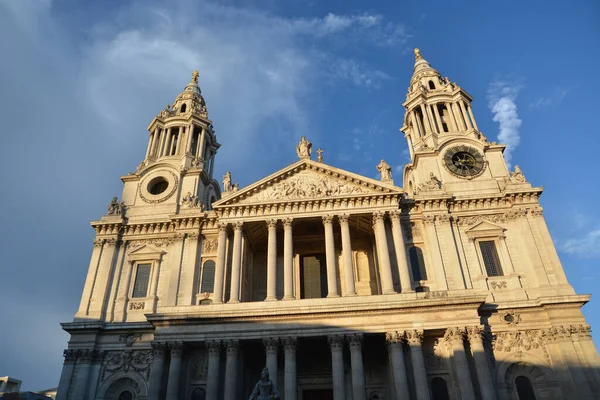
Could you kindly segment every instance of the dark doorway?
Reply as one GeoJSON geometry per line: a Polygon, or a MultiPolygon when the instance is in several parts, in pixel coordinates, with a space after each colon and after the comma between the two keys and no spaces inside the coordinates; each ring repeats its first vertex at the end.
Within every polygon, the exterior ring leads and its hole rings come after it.
{"type": "Polygon", "coordinates": [[[443,378],[439,377],[434,377],[431,382],[432,398],[435,400],[449,400],[449,395],[446,382],[443,378]]]}
{"type": "Polygon", "coordinates": [[[527,377],[523,376],[518,376],[515,381],[516,386],[519,400],[536,400],[533,388],[531,382],[527,377]]]}
{"type": "Polygon", "coordinates": [[[323,298],[327,296],[326,263],[326,259],[325,254],[312,254],[314,255],[301,256],[300,270],[301,298],[305,299],[314,298],[323,298]]]}
{"type": "Polygon", "coordinates": [[[314,389],[310,390],[303,390],[303,397],[302,395],[303,400],[333,400],[333,390],[331,389],[314,389]]]}

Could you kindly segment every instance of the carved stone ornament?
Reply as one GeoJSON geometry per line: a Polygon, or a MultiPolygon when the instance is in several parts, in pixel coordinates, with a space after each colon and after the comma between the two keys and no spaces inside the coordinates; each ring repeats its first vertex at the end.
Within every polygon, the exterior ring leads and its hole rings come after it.
{"type": "Polygon", "coordinates": [[[138,192],[143,201],[151,204],[163,202],[168,199],[176,192],[179,185],[179,179],[173,172],[162,170],[156,173],[150,173],[143,178],[138,185],[138,192]],[[158,174],[162,174],[163,179],[169,181],[169,183],[166,190],[158,195],[152,195],[148,190],[148,183],[160,176],[162,176],[158,174]]]}
{"type": "Polygon", "coordinates": [[[443,339],[448,347],[451,348],[459,345],[463,346],[463,341],[466,333],[464,328],[454,327],[453,328],[449,328],[445,331],[443,339]]]}
{"type": "Polygon", "coordinates": [[[139,310],[143,310],[145,307],[145,302],[141,301],[142,302],[139,301],[135,302],[130,302],[129,305],[129,310],[137,311],[139,310]]]}
{"type": "Polygon", "coordinates": [[[405,333],[403,332],[396,331],[392,331],[390,332],[386,332],[386,341],[388,344],[403,343],[405,340],[405,333]]]}
{"type": "Polygon", "coordinates": [[[508,332],[501,332],[496,334],[493,343],[493,348],[495,352],[529,351],[533,349],[537,349],[544,345],[544,339],[541,330],[524,330],[526,331],[508,332]]]}
{"type": "Polygon", "coordinates": [[[430,172],[429,178],[430,179],[418,185],[417,192],[424,191],[431,191],[440,190],[443,188],[442,181],[438,178],[435,176],[433,172],[430,172]]]}
{"type": "Polygon", "coordinates": [[[326,176],[320,175],[307,171],[303,171],[284,180],[283,180],[247,199],[241,201],[241,203],[250,202],[280,200],[293,200],[347,195],[362,194],[366,193],[365,189],[358,185],[340,181],[326,176]]]}
{"type": "Polygon", "coordinates": [[[194,194],[193,196],[191,192],[187,192],[187,194],[182,198],[182,202],[181,205],[188,208],[198,208],[202,211],[204,208],[204,204],[199,201],[199,197],[198,196],[194,194]]]}
{"type": "Polygon", "coordinates": [[[362,348],[362,344],[364,336],[362,333],[353,333],[351,334],[347,334],[347,339],[351,350],[359,350],[362,348]]]}
{"type": "Polygon", "coordinates": [[[507,289],[507,281],[491,281],[490,284],[490,286],[492,290],[507,289]]]}
{"type": "Polygon", "coordinates": [[[212,253],[216,251],[218,247],[218,241],[215,239],[205,239],[203,243],[203,253],[212,253]]]}
{"type": "Polygon", "coordinates": [[[281,340],[285,349],[285,350],[290,351],[294,350],[295,351],[297,343],[297,338],[295,337],[283,337],[285,338],[281,338],[281,340]]]}
{"type": "Polygon", "coordinates": [[[508,311],[501,314],[500,315],[500,320],[504,323],[508,324],[510,326],[514,326],[518,324],[521,320],[521,315],[518,313],[513,312],[515,311],[508,311]]]}
{"type": "Polygon", "coordinates": [[[563,341],[576,340],[588,337],[590,337],[591,330],[589,325],[585,324],[580,324],[582,325],[554,326],[550,328],[544,329],[541,332],[543,339],[550,343],[553,343],[563,341]]]}
{"type": "Polygon", "coordinates": [[[131,370],[136,372],[149,379],[151,367],[153,360],[153,354],[151,350],[142,350],[138,351],[126,350],[124,351],[109,351],[105,352],[103,370],[102,368],[101,380],[103,381],[110,375],[118,373],[126,373],[131,370]]]}
{"type": "Polygon", "coordinates": [[[142,339],[142,333],[137,333],[130,332],[120,335],[119,340],[119,341],[125,343],[126,347],[130,347],[132,346],[134,342],[139,341],[142,339]]]}
{"type": "Polygon", "coordinates": [[[224,341],[226,348],[227,354],[228,356],[232,355],[236,355],[238,354],[239,346],[239,340],[235,339],[229,339],[224,341]]]}

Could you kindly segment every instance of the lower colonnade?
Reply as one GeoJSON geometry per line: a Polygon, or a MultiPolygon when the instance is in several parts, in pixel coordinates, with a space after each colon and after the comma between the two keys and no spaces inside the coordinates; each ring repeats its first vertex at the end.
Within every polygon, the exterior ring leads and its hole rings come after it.
{"type": "MultiPolygon", "coordinates": [[[[367,356],[371,349],[364,349],[364,337],[385,338],[387,357],[377,361],[381,363],[389,363],[389,386],[394,399],[413,399],[424,400],[431,399],[431,388],[422,347],[425,333],[422,329],[388,331],[384,333],[365,333],[353,331],[332,333],[318,338],[327,339],[331,369],[327,382],[335,400],[367,400],[363,354],[367,356]]],[[[164,342],[156,341],[152,343],[154,357],[149,383],[149,400],[160,400],[166,386],[166,400],[174,400],[186,397],[185,390],[180,387],[185,346],[204,346],[208,360],[205,386],[206,400],[236,400],[241,395],[245,398],[250,394],[251,386],[245,394],[240,372],[240,350],[245,340],[233,339],[210,339],[202,343],[175,341],[164,342]],[[169,363],[165,363],[168,354],[169,363]]],[[[456,372],[456,383],[447,382],[456,386],[461,399],[472,400],[479,398],[486,400],[496,399],[495,391],[489,365],[483,347],[483,329],[480,325],[465,328],[453,327],[445,330],[440,340],[447,348],[456,372]],[[471,375],[465,345],[473,351],[474,374],[471,375]],[[474,394],[476,387],[481,395],[474,394]],[[474,384],[472,376],[477,380],[478,384],[474,384]]],[[[283,400],[297,400],[299,395],[297,358],[298,348],[314,337],[281,336],[262,338],[262,350],[264,354],[260,361],[269,369],[271,379],[278,388],[283,400]],[[283,347],[283,363],[277,359],[283,347]],[[283,365],[283,371],[278,370],[283,365]]],[[[315,350],[302,347],[301,352],[307,353],[315,350]]],[[[256,382],[258,375],[249,377],[256,382]]]]}

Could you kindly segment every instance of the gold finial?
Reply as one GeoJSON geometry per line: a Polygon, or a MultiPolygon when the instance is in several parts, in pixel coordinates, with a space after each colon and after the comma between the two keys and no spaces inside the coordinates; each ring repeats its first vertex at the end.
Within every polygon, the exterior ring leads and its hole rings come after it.
{"type": "Polygon", "coordinates": [[[320,163],[322,163],[323,158],[322,153],[325,151],[320,148],[317,151],[318,157],[317,161],[320,163]]]}
{"type": "Polygon", "coordinates": [[[421,52],[420,54],[420,50],[419,48],[415,48],[414,51],[414,53],[416,57],[416,61],[420,60],[421,58],[422,60],[421,52]]]}
{"type": "Polygon", "coordinates": [[[199,72],[196,70],[194,70],[192,74],[192,80],[194,83],[198,83],[198,78],[199,72]]]}

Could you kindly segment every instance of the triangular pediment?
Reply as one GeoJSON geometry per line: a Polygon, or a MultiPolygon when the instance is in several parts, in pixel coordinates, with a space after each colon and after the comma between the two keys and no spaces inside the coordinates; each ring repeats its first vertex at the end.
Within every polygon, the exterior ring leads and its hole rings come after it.
{"type": "Polygon", "coordinates": [[[236,204],[240,205],[331,198],[340,198],[370,195],[380,195],[403,194],[402,188],[320,163],[305,158],[263,179],[236,192],[224,194],[222,199],[212,204],[214,208],[236,204]]]}
{"type": "Polygon", "coordinates": [[[489,221],[483,220],[467,230],[466,229],[466,234],[471,237],[490,235],[501,235],[505,228],[489,221]]]}
{"type": "Polygon", "coordinates": [[[140,246],[133,249],[127,253],[127,257],[131,260],[141,260],[145,259],[148,260],[159,259],[166,252],[150,244],[145,244],[140,246]]]}

